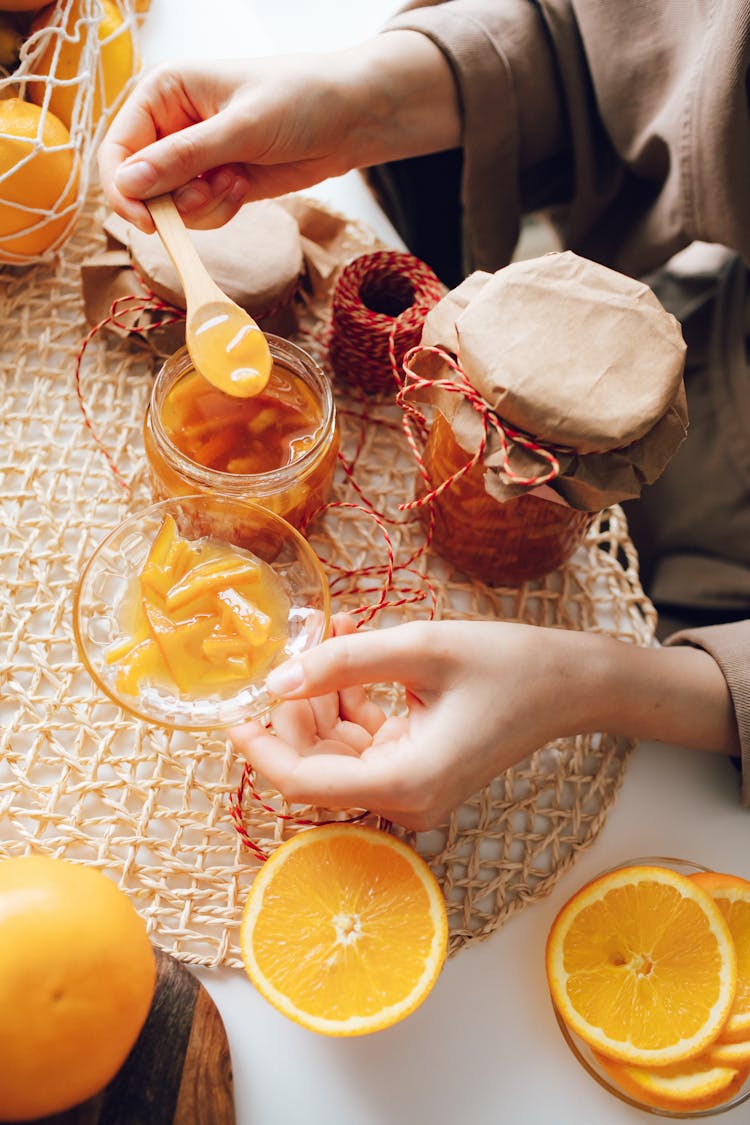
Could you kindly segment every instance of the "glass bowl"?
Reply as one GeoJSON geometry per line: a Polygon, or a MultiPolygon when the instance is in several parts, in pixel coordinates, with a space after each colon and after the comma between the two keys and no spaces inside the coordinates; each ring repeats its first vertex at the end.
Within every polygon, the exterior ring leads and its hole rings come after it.
{"type": "MultiPolygon", "coordinates": [[[[567,1026],[553,1001],[553,1010],[562,1035],[572,1053],[581,1065],[598,1084],[622,1102],[651,1115],[678,1120],[695,1120],[722,1114],[750,1100],[750,1075],[746,1079],[741,1088],[735,1091],[723,1102],[711,1107],[696,1109],[676,1109],[659,1107],[647,1103],[622,1089],[603,1068],[589,1045],[567,1026]]],[[[696,872],[710,870],[706,866],[686,860],[669,857],[648,856],[635,858],[613,866],[600,873],[596,878],[622,868],[641,865],[667,867],[682,874],[689,875],[696,872]]]]}
{"type": "Polygon", "coordinates": [[[248,501],[192,495],[156,503],[128,517],[103,539],[84,566],[75,595],[73,621],[75,636],[82,662],[103,692],[126,711],[146,721],[180,730],[208,730],[226,727],[262,715],[276,702],[265,687],[265,673],[259,681],[233,684],[230,689],[206,688],[204,693],[186,694],[177,688],[147,682],[140,684],[137,695],[127,694],[117,688],[117,665],[106,662],[107,649],[123,637],[122,605],[145,562],[154,539],[167,515],[173,516],[181,537],[192,540],[208,537],[249,551],[272,568],[290,602],[287,643],[272,662],[274,666],[317,645],[329,633],[330,599],[327,580],[322,565],[306,539],[285,520],[261,506],[248,501]]]}

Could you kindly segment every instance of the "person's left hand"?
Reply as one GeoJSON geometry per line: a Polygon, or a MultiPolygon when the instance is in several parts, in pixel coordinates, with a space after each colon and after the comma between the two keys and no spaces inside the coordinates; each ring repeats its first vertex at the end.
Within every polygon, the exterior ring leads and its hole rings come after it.
{"type": "Polygon", "coordinates": [[[255,721],[229,732],[237,749],[290,801],[332,808],[366,808],[408,828],[424,830],[441,822],[451,810],[509,766],[565,730],[574,694],[569,691],[571,646],[581,648],[587,643],[580,634],[500,622],[414,622],[355,634],[352,620],[341,614],[334,619],[334,637],[299,658],[278,667],[268,677],[269,690],[285,698],[272,712],[272,731],[255,721]],[[362,685],[390,681],[404,684],[408,714],[389,717],[368,698],[362,685]]]}

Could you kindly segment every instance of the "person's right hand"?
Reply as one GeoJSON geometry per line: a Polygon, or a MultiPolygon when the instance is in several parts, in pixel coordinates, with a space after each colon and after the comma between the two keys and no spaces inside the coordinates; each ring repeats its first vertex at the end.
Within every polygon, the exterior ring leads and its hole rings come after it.
{"type": "Polygon", "coordinates": [[[336,97],[335,86],[324,83],[316,56],[282,60],[266,59],[220,64],[192,64],[157,68],[142,79],[117,115],[99,151],[99,171],[105,194],[113,209],[143,229],[153,230],[149,214],[139,199],[175,191],[175,201],[189,225],[216,227],[229,219],[246,199],[279,195],[347,170],[342,153],[350,151],[350,102],[336,97]]]}
{"type": "Polygon", "coordinates": [[[216,227],[227,221],[246,200],[270,197],[301,189],[354,168],[458,144],[460,129],[453,79],[444,56],[426,37],[412,31],[392,31],[348,51],[159,67],[143,77],[115,118],[99,150],[99,174],[108,203],[116,212],[149,233],[155,228],[142,200],[170,191],[189,227],[216,227]]]}

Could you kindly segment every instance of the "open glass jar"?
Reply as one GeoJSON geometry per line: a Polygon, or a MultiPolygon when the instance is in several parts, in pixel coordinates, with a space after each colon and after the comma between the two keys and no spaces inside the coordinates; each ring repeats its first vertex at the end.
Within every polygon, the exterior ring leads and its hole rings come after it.
{"type": "MultiPolygon", "coordinates": [[[[436,551],[464,573],[489,585],[515,585],[544,576],[565,563],[585,536],[595,514],[531,494],[525,494],[499,503],[484,488],[484,466],[477,464],[455,480],[440,494],[419,509],[425,526],[429,524],[431,510],[434,514],[432,545],[436,551]]],[[[451,426],[440,411],[436,410],[423,453],[423,462],[434,490],[465,466],[471,457],[456,441],[451,426]]],[[[424,495],[427,489],[421,474],[417,478],[417,495],[424,495]]]]}
{"type": "Polygon", "coordinates": [[[265,391],[249,400],[227,395],[206,382],[194,368],[185,347],[167,359],[156,377],[144,423],[144,442],[154,501],[199,493],[209,496],[255,501],[303,531],[329,495],[339,446],[335,407],[330,381],[312,358],[298,346],[270,334],[267,338],[273,359],[273,370],[265,391]]]}

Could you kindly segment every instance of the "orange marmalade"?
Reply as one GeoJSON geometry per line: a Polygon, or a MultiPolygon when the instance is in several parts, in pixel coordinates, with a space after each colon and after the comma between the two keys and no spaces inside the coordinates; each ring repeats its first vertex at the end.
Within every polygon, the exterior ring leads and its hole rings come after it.
{"type": "Polygon", "coordinates": [[[287,640],[290,602],[270,566],[247,551],[210,539],[187,541],[179,535],[174,519],[168,514],[154,540],[142,570],[132,580],[118,610],[123,635],[106,651],[106,663],[117,666],[117,689],[127,695],[136,695],[144,682],[171,687],[193,697],[234,688],[265,676],[287,640]]]}
{"type": "MultiPolygon", "coordinates": [[[[438,497],[418,509],[425,528],[434,520],[431,544],[435,551],[468,576],[493,586],[515,586],[543,576],[560,567],[571,555],[584,537],[594,515],[529,493],[498,503],[484,488],[484,466],[477,464],[447,487],[438,497]]],[[[423,460],[432,488],[436,488],[468,463],[472,456],[456,442],[451,425],[440,412],[436,412],[423,453],[423,460]]],[[[416,493],[420,497],[428,491],[421,474],[417,476],[416,493]]]]}
{"type": "Polygon", "coordinates": [[[328,499],[339,445],[330,381],[308,354],[288,341],[268,335],[274,365],[264,391],[247,399],[230,395],[206,381],[194,368],[185,348],[168,359],[157,376],[145,420],[144,440],[155,501],[198,493],[255,501],[284,518],[299,530],[304,530],[314,513],[328,499]]]}

